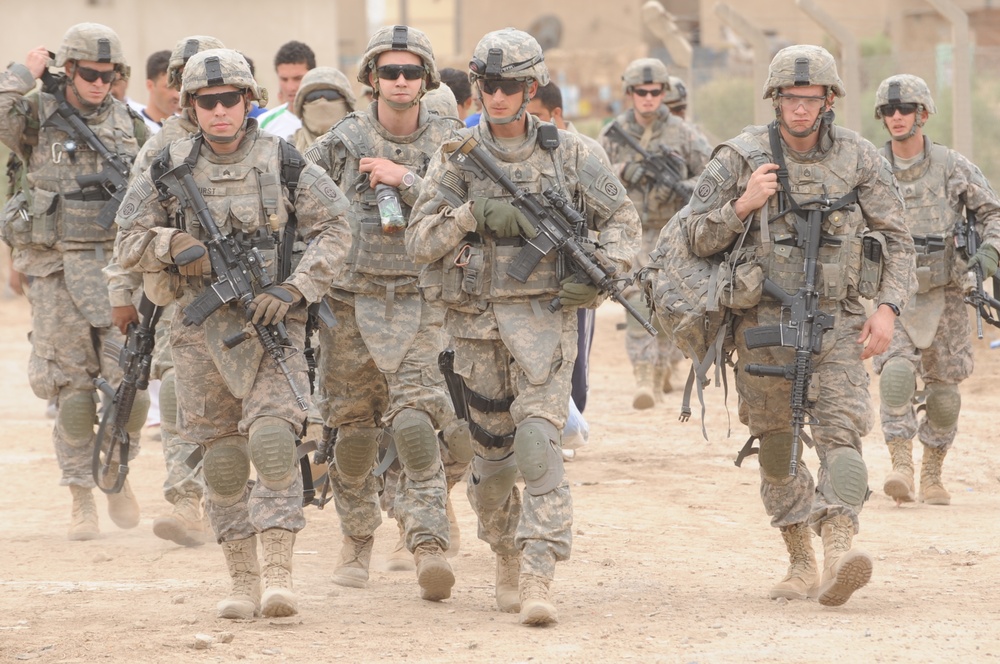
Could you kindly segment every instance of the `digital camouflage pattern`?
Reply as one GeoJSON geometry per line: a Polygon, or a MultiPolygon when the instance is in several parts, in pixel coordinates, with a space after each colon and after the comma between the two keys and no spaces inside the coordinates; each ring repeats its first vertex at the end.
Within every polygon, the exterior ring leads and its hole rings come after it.
{"type": "Polygon", "coordinates": [[[881,119],[880,106],[891,103],[915,103],[920,105],[931,114],[935,114],[937,110],[928,86],[924,80],[918,76],[907,74],[901,74],[892,76],[882,81],[877,90],[875,100],[875,119],[881,119]]]}
{"type": "Polygon", "coordinates": [[[294,133],[292,141],[296,148],[304,153],[310,145],[328,131],[337,122],[348,114],[354,111],[357,103],[349,81],[341,71],[331,67],[315,67],[304,75],[290,110],[303,121],[303,125],[294,133]],[[306,99],[310,93],[321,90],[333,90],[343,97],[337,100],[319,99],[306,103],[306,99]]]}
{"type": "MultiPolygon", "coordinates": [[[[359,64],[357,79],[360,84],[370,86],[369,74],[374,72],[378,58],[383,53],[393,50],[410,52],[420,56],[426,71],[421,93],[438,88],[441,82],[430,40],[423,31],[409,26],[384,26],[375,32],[370,39],[359,64]]],[[[376,99],[378,94],[378,79],[376,75],[373,93],[376,99]]]]}
{"type": "Polygon", "coordinates": [[[180,90],[182,82],[182,72],[188,60],[196,53],[211,49],[221,49],[225,48],[221,41],[211,36],[194,35],[180,39],[172,51],[168,62],[167,81],[169,87],[180,90]]]}
{"type": "Polygon", "coordinates": [[[54,61],[56,67],[64,66],[67,62],[84,60],[88,61],[112,63],[123,66],[127,64],[118,35],[110,27],[97,23],[81,23],[70,27],[64,35],[54,61]]]}
{"type": "MultiPolygon", "coordinates": [[[[962,222],[966,208],[974,211],[982,242],[1000,247],[1000,199],[979,169],[957,151],[935,144],[924,136],[925,149],[921,160],[905,169],[898,168],[889,144],[882,148],[882,155],[892,164],[907,210],[906,222],[918,248],[917,263],[918,290],[897,320],[891,345],[887,353],[873,359],[877,374],[889,359],[899,357],[907,358],[924,384],[958,385],[973,372],[973,357],[968,311],[964,301],[967,258],[953,248],[956,223],[962,222]],[[932,253],[925,241],[930,236],[942,238],[944,247],[932,253]]],[[[882,409],[880,415],[883,434],[886,440],[912,440],[916,434],[923,444],[948,450],[957,432],[957,423],[947,431],[930,427],[925,414],[919,418],[912,405],[905,414],[895,415],[882,409]]],[[[921,100],[920,87],[915,84],[901,91],[902,103],[934,103],[929,97],[921,100]]],[[[894,76],[886,81],[915,79],[911,76],[894,76]]]]}
{"type": "MultiPolygon", "coordinates": [[[[803,155],[784,147],[792,194],[800,201],[825,193],[835,199],[858,187],[859,203],[854,210],[830,214],[824,221],[823,234],[843,239],[840,249],[821,249],[821,310],[836,316],[835,328],[824,335],[822,352],[813,359],[820,397],[811,412],[821,424],[812,426],[811,434],[821,461],[818,490],[813,492],[813,479],[804,461],[799,464],[796,479],[785,486],[761,474],[761,497],[775,528],[807,521],[817,528],[819,522],[840,514],[848,515],[857,526],[857,509],[843,502],[830,503],[825,496],[834,495],[821,460],[833,448],[847,446],[861,452],[861,437],[871,429],[873,421],[867,376],[855,341],[866,318],[857,289],[860,277],[862,233],[869,229],[882,232],[887,246],[880,287],[875,300],[905,306],[915,286],[913,243],[904,221],[903,204],[888,165],[873,145],[852,131],[823,123],[817,147],[803,155]],[[822,275],[826,270],[837,270],[840,278],[823,281],[822,275]]],[[[735,146],[751,145],[770,159],[767,126],[748,127],[739,137],[720,146],[698,182],[685,225],[693,252],[704,257],[728,251],[745,226],[733,211],[733,202],[744,189],[755,165],[735,146]]],[[[737,376],[741,419],[755,436],[791,431],[790,382],[768,377],[754,377],[739,369],[737,376]]],[[[734,330],[740,369],[748,363],[781,364],[790,363],[794,350],[787,348],[746,349],[743,330],[779,322],[780,305],[768,297],[739,317],[734,330]]],[[[790,293],[802,286],[801,255],[777,247],[768,254],[762,248],[759,209],[746,219],[751,225],[745,246],[761,248],[759,258],[764,274],[790,293]]],[[[791,237],[791,229],[784,218],[769,223],[771,238],[791,237]]],[[[774,212],[773,200],[763,208],[774,212]]]]}
{"type": "Polygon", "coordinates": [[[828,87],[836,96],[843,97],[846,91],[837,71],[836,62],[831,54],[823,47],[804,44],[799,44],[783,48],[774,56],[769,66],[768,78],[765,82],[762,99],[771,99],[781,88],[799,86],[820,85],[828,87]],[[808,62],[808,75],[805,79],[796,75],[796,60],[803,58],[808,62]]]}
{"type": "Polygon", "coordinates": [[[622,77],[624,93],[628,93],[630,89],[635,86],[660,83],[669,91],[671,87],[671,79],[667,67],[663,61],[657,58],[641,58],[631,62],[626,68],[622,77]]]}
{"type": "MultiPolygon", "coordinates": [[[[433,156],[406,234],[407,252],[418,263],[426,265],[420,279],[426,296],[448,303],[446,330],[453,339],[455,370],[471,390],[493,399],[513,398],[508,412],[486,414],[473,410],[470,418],[489,432],[505,436],[530,417],[545,419],[560,431],[565,424],[577,347],[577,312],[570,308],[552,313],[545,307],[560,288],[554,269],[554,256],[542,260],[525,286],[505,277],[506,266],[520,248],[499,243],[489,232],[477,242],[466,239],[478,227],[470,203],[480,197],[509,200],[509,194],[487,179],[469,179],[449,158],[457,143],[440,148],[433,156]],[[482,257],[482,263],[469,270],[470,261],[454,259],[467,253],[482,257]]],[[[615,176],[572,134],[559,131],[560,145],[550,152],[537,147],[538,119],[528,116],[525,142],[512,149],[498,145],[485,122],[459,133],[462,138],[475,137],[513,181],[535,195],[551,186],[558,186],[584,214],[601,248],[622,273],[631,269],[640,234],[638,215],[615,176]]],[[[518,500],[516,487],[497,508],[484,506],[478,487],[483,462],[512,456],[512,442],[489,448],[474,440],[475,457],[469,484],[470,499],[479,518],[479,536],[500,554],[522,553],[521,572],[553,579],[555,561],[568,558],[571,546],[572,504],[567,480],[547,493],[518,500]]]]}
{"type": "Polygon", "coordinates": [[[247,91],[247,96],[250,100],[257,101],[262,106],[266,105],[268,98],[267,91],[259,85],[253,77],[248,64],[241,54],[230,49],[219,48],[201,51],[191,56],[185,65],[182,77],[180,104],[182,108],[193,108],[192,94],[203,88],[226,85],[230,85],[247,91]],[[210,60],[218,63],[218,70],[208,64],[210,60]]]}

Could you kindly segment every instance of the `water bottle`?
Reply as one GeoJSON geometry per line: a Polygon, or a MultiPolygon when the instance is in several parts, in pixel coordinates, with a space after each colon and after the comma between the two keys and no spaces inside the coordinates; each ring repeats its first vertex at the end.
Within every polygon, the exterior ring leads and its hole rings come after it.
{"type": "Polygon", "coordinates": [[[402,206],[398,190],[390,185],[378,184],[375,188],[382,230],[384,233],[391,234],[406,228],[406,220],[402,212],[402,206]]]}

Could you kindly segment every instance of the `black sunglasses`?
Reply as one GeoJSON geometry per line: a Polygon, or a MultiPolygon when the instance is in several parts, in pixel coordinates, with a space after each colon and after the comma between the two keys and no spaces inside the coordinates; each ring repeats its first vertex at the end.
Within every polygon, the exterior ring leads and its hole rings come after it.
{"type": "Polygon", "coordinates": [[[331,101],[336,101],[344,98],[343,95],[335,90],[329,89],[320,89],[308,93],[304,98],[304,103],[307,103],[321,99],[325,99],[331,101]]]}
{"type": "Polygon", "coordinates": [[[665,89],[662,87],[656,90],[650,90],[633,88],[633,93],[641,97],[645,97],[649,96],[656,97],[663,95],[665,93],[665,89]]]}
{"type": "Polygon", "coordinates": [[[421,65],[407,64],[401,65],[385,65],[377,67],[376,72],[379,79],[390,80],[397,80],[401,74],[406,80],[417,80],[423,78],[425,74],[425,68],[421,65]]]}
{"type": "Polygon", "coordinates": [[[480,79],[480,84],[482,91],[490,95],[496,94],[497,90],[501,90],[506,96],[512,96],[524,90],[524,82],[516,79],[480,79]]]}
{"type": "Polygon", "coordinates": [[[917,110],[919,104],[913,103],[892,103],[879,106],[880,114],[884,117],[891,117],[898,111],[904,116],[914,114],[917,110]]]}
{"type": "Polygon", "coordinates": [[[242,100],[245,90],[238,90],[236,91],[224,92],[220,93],[199,95],[193,94],[192,97],[197,105],[204,110],[213,111],[220,102],[226,108],[231,108],[237,105],[242,100]]]}
{"type": "Polygon", "coordinates": [[[114,69],[106,71],[99,71],[91,68],[77,65],[75,72],[84,80],[89,83],[94,83],[99,79],[105,84],[110,84],[115,78],[117,73],[114,69]]]}

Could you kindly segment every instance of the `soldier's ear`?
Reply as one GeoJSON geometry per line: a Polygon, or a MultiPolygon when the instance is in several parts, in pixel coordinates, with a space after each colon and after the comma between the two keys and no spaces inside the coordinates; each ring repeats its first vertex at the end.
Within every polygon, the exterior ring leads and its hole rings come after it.
{"type": "Polygon", "coordinates": [[[534,98],[537,93],[539,87],[538,82],[533,80],[530,85],[528,91],[528,98],[530,99],[534,98]]]}

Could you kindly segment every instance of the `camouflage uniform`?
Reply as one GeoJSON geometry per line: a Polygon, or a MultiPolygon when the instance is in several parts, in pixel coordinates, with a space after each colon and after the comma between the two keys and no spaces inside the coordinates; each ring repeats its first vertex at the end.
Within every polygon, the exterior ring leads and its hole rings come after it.
{"type": "MultiPolygon", "coordinates": [[[[497,555],[497,602],[502,611],[521,611],[521,622],[541,625],[556,620],[551,604],[537,620],[525,601],[545,600],[557,561],[569,559],[571,544],[572,504],[559,447],[561,431],[567,416],[571,377],[577,349],[577,314],[571,306],[551,314],[546,306],[560,290],[554,253],[542,259],[524,285],[507,276],[507,269],[523,244],[522,237],[499,239],[494,232],[478,232],[472,204],[509,200],[511,195],[488,179],[470,178],[449,159],[457,143],[446,145],[432,158],[406,234],[407,251],[417,263],[428,264],[420,278],[425,297],[447,303],[446,329],[453,339],[456,372],[477,396],[469,403],[476,450],[467,492],[479,519],[479,535],[497,555]],[[508,594],[519,569],[520,604],[508,594]],[[527,481],[523,497],[514,482],[519,471],[527,481]]],[[[536,145],[540,123],[533,115],[526,118],[526,137],[498,142],[489,125],[522,119],[532,80],[543,86],[549,79],[537,42],[524,32],[508,29],[486,35],[477,47],[471,67],[478,77],[526,79],[522,106],[516,114],[494,121],[484,110],[484,123],[459,133],[462,139],[475,139],[516,184],[537,196],[551,185],[563,191],[585,215],[610,260],[623,271],[629,270],[638,244],[639,220],[620,183],[573,134],[558,131],[559,145],[551,152],[536,145]]]]}
{"type": "Polygon", "coordinates": [[[339,70],[329,67],[317,67],[308,71],[302,80],[291,109],[294,114],[302,120],[302,126],[293,133],[291,142],[303,153],[317,140],[346,115],[355,111],[356,100],[347,77],[339,70]],[[310,94],[322,90],[329,90],[342,95],[340,99],[332,100],[321,98],[306,102],[310,94]]]}
{"type": "MultiPolygon", "coordinates": [[[[438,555],[449,548],[449,529],[445,506],[447,486],[436,430],[451,444],[463,436],[464,460],[457,472],[459,478],[472,455],[466,432],[458,427],[454,410],[437,367],[438,356],[445,348],[443,305],[424,301],[417,287],[418,268],[406,255],[403,232],[382,231],[375,189],[368,185],[368,174],[358,170],[363,157],[383,158],[408,168],[412,182],[404,178],[399,191],[404,219],[422,188],[429,155],[454,134],[454,121],[429,114],[421,104],[415,132],[405,136],[392,135],[379,120],[379,114],[396,110],[379,99],[362,112],[353,113],[336,125],[307,152],[306,158],[322,166],[350,195],[352,240],[347,265],[329,296],[338,325],[320,331],[320,386],[326,400],[322,410],[327,425],[338,430],[334,453],[337,471],[330,476],[344,539],[341,563],[333,579],[342,585],[365,586],[372,535],[382,520],[377,496],[378,482],[372,471],[381,427],[391,427],[401,466],[393,512],[405,534],[405,548],[419,555],[438,555]]],[[[420,56],[427,71],[422,85],[432,89],[440,84],[429,43],[421,31],[398,26],[384,28],[373,36],[360,67],[359,81],[367,81],[381,53],[402,50],[420,56]]],[[[451,590],[427,589],[421,579],[424,599],[445,599],[451,590]]]]}
{"type": "MultiPolygon", "coordinates": [[[[648,151],[656,156],[661,150],[671,150],[679,155],[685,164],[685,184],[692,185],[710,159],[712,148],[694,126],[671,114],[666,106],[660,105],[650,125],[646,128],[637,121],[635,109],[625,110],[613,120],[648,151]]],[[[661,332],[655,337],[649,335],[633,317],[627,315],[626,351],[635,371],[640,390],[651,380],[654,394],[658,394],[663,388],[669,389],[670,368],[684,357],[668,335],[661,332]]],[[[654,247],[661,228],[687,202],[668,188],[651,182],[644,178],[629,182],[623,177],[629,196],[639,213],[643,228],[642,245],[637,258],[638,267],[646,264],[649,253],[654,247]]],[[[633,86],[662,82],[669,90],[667,67],[658,59],[647,58],[635,61],[629,65],[623,77],[625,92],[630,93],[633,86]]],[[[617,174],[623,175],[630,164],[642,161],[641,156],[623,143],[614,139],[604,128],[599,138],[617,174]]],[[[648,313],[648,309],[636,291],[628,298],[639,310],[648,313]]],[[[647,397],[643,406],[637,393],[636,407],[652,406],[647,397]]]]}
{"type": "MultiPolygon", "coordinates": [[[[903,205],[887,163],[870,143],[852,131],[824,122],[818,123],[818,145],[807,153],[795,153],[782,140],[792,195],[799,202],[825,194],[833,201],[856,189],[859,204],[825,216],[822,233],[833,240],[820,248],[820,309],[835,317],[834,328],[824,334],[822,352],[814,356],[814,373],[810,393],[819,395],[811,410],[811,437],[820,460],[818,485],[803,462],[794,477],[787,476],[791,451],[790,381],[748,375],[746,364],[784,365],[792,361],[793,349],[776,347],[748,349],[743,335],[748,328],[779,323],[781,304],[765,294],[758,305],[740,312],[733,329],[738,356],[736,383],[740,397],[740,418],[760,440],[761,496],[772,525],[781,529],[786,541],[807,547],[810,562],[813,551],[801,524],[807,523],[823,537],[827,552],[824,586],[837,571],[835,564],[850,545],[867,492],[867,474],[861,454],[861,439],[873,425],[867,376],[856,340],[867,316],[859,295],[862,235],[869,231],[882,232],[886,249],[877,302],[903,306],[909,298],[913,279],[913,245],[903,220],[903,205]]],[[[773,162],[767,127],[755,126],[719,146],[697,185],[690,206],[680,213],[694,254],[708,256],[728,251],[745,227],[732,207],[756,167],[752,155],[764,155],[763,162],[773,162]]],[[[757,261],[766,277],[793,294],[804,284],[802,249],[795,247],[789,214],[769,221],[769,244],[762,239],[761,212],[772,206],[766,205],[746,218],[750,228],[745,246],[757,247],[757,261]]],[[[782,88],[797,85],[825,85],[833,94],[844,95],[831,55],[817,46],[784,48],[773,60],[764,98],[773,98],[780,119],[777,94],[782,88]]],[[[824,594],[820,594],[821,603],[842,603],[847,597],[824,594]]],[[[815,579],[815,561],[801,574],[807,585],[815,579]]],[[[794,566],[798,552],[789,544],[794,566]]]]}
{"type": "MultiPolygon", "coordinates": [[[[921,499],[925,499],[930,481],[938,489],[928,502],[946,505],[950,498],[940,483],[940,463],[954,441],[960,407],[958,385],[973,372],[973,358],[968,312],[964,300],[966,273],[965,257],[955,251],[956,229],[964,223],[965,210],[974,210],[984,245],[1000,246],[1000,200],[978,167],[956,151],[931,142],[921,131],[915,140],[921,140],[924,149],[915,162],[901,167],[893,153],[891,140],[880,151],[891,164],[907,208],[906,222],[917,249],[917,292],[898,317],[890,351],[874,360],[874,369],[882,375],[880,412],[882,431],[893,459],[893,472],[885,482],[885,491],[900,502],[914,501],[912,441],[918,435],[925,452],[921,480],[921,499]],[[916,375],[925,385],[925,412],[919,423],[913,404],[916,375]]],[[[876,118],[882,118],[881,107],[886,104],[918,104],[912,133],[900,139],[906,140],[923,125],[919,111],[937,112],[925,81],[913,75],[897,75],[882,81],[876,96],[876,118]]]]}
{"type": "MultiPolygon", "coordinates": [[[[62,475],[60,485],[70,486],[74,496],[74,522],[71,539],[87,539],[97,535],[97,515],[93,508],[91,461],[95,435],[96,401],[94,378],[102,376],[115,386],[122,376],[119,366],[100,352],[106,340],[122,342],[122,336],[111,324],[111,308],[102,271],[112,256],[115,227],[104,229],[95,220],[107,201],[103,195],[82,191],[75,178],[100,172],[104,165],[100,156],[80,139],[73,139],[51,123],[58,101],[49,91],[34,92],[37,80],[25,65],[14,63],[0,74],[0,140],[20,156],[27,169],[27,189],[9,202],[5,212],[4,239],[13,247],[13,268],[32,279],[29,297],[32,308],[32,350],[29,366],[29,382],[39,399],[57,398],[58,410],[52,436],[62,475]],[[82,527],[81,510],[86,514],[87,527],[82,527]],[[66,149],[75,142],[75,151],[66,149]]],[[[80,116],[108,149],[128,163],[135,157],[146,130],[127,107],[109,94],[97,107],[79,111],[80,116]]],[[[56,66],[66,65],[69,73],[78,60],[114,63],[116,71],[126,66],[117,35],[107,26],[85,23],[70,27],[56,57],[56,66]]],[[[133,457],[138,450],[138,436],[148,408],[148,395],[140,392],[130,424],[133,457]]],[[[131,528],[138,524],[138,508],[127,484],[120,494],[109,496],[109,500],[128,500],[136,513],[123,520],[111,515],[118,525],[131,528]]],[[[75,74],[57,83],[62,95],[74,84],[75,74]]]]}
{"type": "MultiPolygon", "coordinates": [[[[275,589],[280,594],[291,589],[291,548],[295,533],[306,525],[302,510],[302,481],[295,458],[295,434],[301,423],[301,413],[292,400],[288,381],[255,338],[227,350],[222,341],[247,328],[245,317],[238,304],[219,308],[200,326],[182,324],[182,316],[175,316],[169,332],[176,375],[179,431],[184,440],[205,446],[204,468],[211,525],[223,547],[234,583],[234,597],[219,604],[220,618],[251,618],[260,606],[264,615],[278,616],[296,613],[295,600],[287,594],[269,606],[269,593],[275,589]],[[264,582],[269,588],[259,600],[260,576],[256,574],[256,533],[261,533],[265,552],[264,582]],[[258,481],[248,484],[251,462],[258,472],[258,481]]],[[[295,289],[307,302],[318,302],[331,284],[343,259],[349,230],[342,215],[348,205],[339,190],[319,168],[306,164],[299,175],[294,200],[283,185],[280,139],[259,132],[253,119],[245,119],[245,133],[234,152],[220,155],[202,140],[203,134],[173,142],[165,153],[172,167],[193,157],[192,175],[222,233],[233,237],[245,247],[256,246],[264,256],[264,267],[273,273],[275,248],[269,224],[283,229],[292,211],[297,215],[299,232],[310,242],[307,251],[284,284],[295,289]]],[[[159,157],[151,169],[133,179],[118,216],[120,257],[123,267],[142,273],[160,273],[173,264],[171,245],[179,231],[207,241],[207,234],[188,209],[182,209],[174,196],[160,202],[154,178],[159,157]]],[[[181,106],[192,107],[191,93],[208,86],[208,79],[246,90],[246,102],[263,97],[243,58],[233,51],[210,49],[193,55],[184,69],[181,106]]],[[[204,291],[208,278],[175,276],[176,306],[182,310],[204,291]]],[[[284,321],[293,348],[304,345],[305,307],[292,305],[284,321]]],[[[301,352],[286,357],[286,363],[300,393],[306,391],[305,362],[301,352]]]]}

